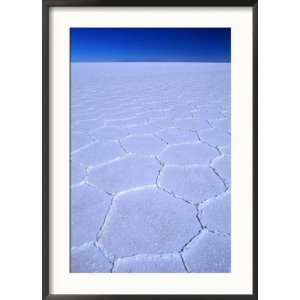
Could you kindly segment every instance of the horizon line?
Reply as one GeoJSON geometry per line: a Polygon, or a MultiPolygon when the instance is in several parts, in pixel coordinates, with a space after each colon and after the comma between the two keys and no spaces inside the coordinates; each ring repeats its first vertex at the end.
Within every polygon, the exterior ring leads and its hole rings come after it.
{"type": "Polygon", "coordinates": [[[85,60],[79,61],[75,60],[75,61],[70,60],[71,63],[102,63],[125,62],[123,63],[130,62],[145,62],[143,63],[150,62],[148,63],[155,62],[168,62],[172,63],[173,62],[178,62],[188,63],[186,62],[195,63],[231,63],[231,61],[215,61],[197,60],[85,60]]]}

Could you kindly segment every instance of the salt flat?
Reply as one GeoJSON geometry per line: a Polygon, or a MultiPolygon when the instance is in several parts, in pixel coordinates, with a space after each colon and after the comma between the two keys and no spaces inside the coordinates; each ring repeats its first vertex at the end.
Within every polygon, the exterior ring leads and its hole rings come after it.
{"type": "Polygon", "coordinates": [[[230,188],[230,117],[230,63],[136,63],[72,63],[71,70],[71,272],[231,272],[230,188]]]}

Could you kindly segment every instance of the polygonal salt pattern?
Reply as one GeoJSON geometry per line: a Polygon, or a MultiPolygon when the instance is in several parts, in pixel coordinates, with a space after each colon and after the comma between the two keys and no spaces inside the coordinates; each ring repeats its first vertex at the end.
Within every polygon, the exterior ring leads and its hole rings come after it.
{"type": "Polygon", "coordinates": [[[121,140],[121,143],[126,150],[127,151],[131,153],[142,155],[156,155],[160,153],[166,146],[166,143],[163,142],[153,135],[149,134],[147,135],[133,135],[125,138],[121,140]]]}
{"type": "Polygon", "coordinates": [[[77,152],[72,155],[72,160],[73,160],[86,166],[92,166],[107,162],[108,161],[125,155],[126,154],[118,142],[114,141],[110,141],[112,142],[102,143],[99,142],[91,144],[89,147],[83,149],[83,150],[77,152]]]}
{"type": "Polygon", "coordinates": [[[195,143],[199,140],[198,139],[196,132],[191,131],[187,130],[183,130],[178,128],[168,128],[160,131],[156,134],[169,144],[173,144],[190,143],[195,143]]]}
{"type": "Polygon", "coordinates": [[[71,90],[71,199],[71,272],[151,272],[230,272],[230,190],[230,122],[230,64],[188,63],[71,63],[71,90]]]}
{"type": "Polygon", "coordinates": [[[154,134],[156,131],[154,127],[150,124],[143,124],[141,125],[127,126],[126,129],[128,131],[129,135],[141,135],[154,134]]]}
{"type": "Polygon", "coordinates": [[[93,243],[89,243],[84,245],[80,247],[71,249],[71,262],[70,271],[76,273],[92,273],[111,272],[112,266],[111,262],[105,257],[101,250],[97,248],[93,243]]]}
{"type": "MultiPolygon", "coordinates": [[[[169,110],[166,110],[153,109],[149,110],[145,110],[137,115],[141,116],[139,117],[143,117],[147,119],[147,120],[154,119],[165,119],[169,110]]],[[[154,103],[155,106],[159,104],[160,103],[154,103]]]]}
{"type": "Polygon", "coordinates": [[[93,120],[81,120],[78,122],[76,124],[73,129],[79,131],[88,132],[93,129],[99,127],[103,126],[104,124],[105,123],[101,120],[95,119],[91,119],[93,120]]]}
{"type": "Polygon", "coordinates": [[[120,273],[177,273],[181,273],[186,272],[181,258],[178,253],[173,253],[169,254],[153,255],[154,254],[143,255],[143,254],[125,258],[121,259],[117,259],[114,265],[113,272],[120,273]]]}
{"type": "Polygon", "coordinates": [[[230,132],[231,130],[231,120],[228,118],[221,118],[223,119],[212,120],[212,126],[218,129],[223,130],[227,132],[230,132]]]}
{"type": "Polygon", "coordinates": [[[211,230],[223,233],[231,234],[231,199],[230,191],[210,200],[202,209],[200,216],[201,222],[203,225],[211,230]]]}
{"type": "Polygon", "coordinates": [[[208,165],[210,161],[214,158],[218,156],[217,150],[211,147],[204,143],[198,142],[197,143],[193,143],[179,144],[171,145],[165,148],[165,150],[160,153],[159,157],[162,162],[166,164],[187,165],[192,165],[196,164],[201,165],[208,165]]]}
{"type": "Polygon", "coordinates": [[[230,237],[222,235],[212,233],[206,230],[200,233],[184,250],[182,255],[186,265],[190,272],[203,273],[227,273],[231,271],[231,256],[230,237]]]}
{"type": "Polygon", "coordinates": [[[156,179],[160,166],[159,162],[153,157],[147,157],[132,155],[127,155],[126,157],[119,159],[107,164],[97,168],[91,169],[88,174],[88,182],[98,187],[102,190],[111,193],[115,193],[123,191],[141,186],[147,185],[151,185],[155,184],[156,179]]]}
{"type": "MultiPolygon", "coordinates": [[[[83,131],[85,132],[88,130],[86,129],[81,128],[85,126],[86,126],[85,123],[91,120],[96,122],[99,116],[100,115],[96,112],[94,111],[92,112],[88,112],[72,113],[71,119],[72,125],[72,129],[79,131],[83,131]],[[80,125],[79,125],[80,123],[82,124],[80,125]],[[84,122],[82,123],[80,122],[84,122]]],[[[87,102],[85,105],[89,105],[87,102]]]]}
{"type": "Polygon", "coordinates": [[[110,212],[102,229],[100,236],[99,243],[110,253],[114,256],[119,257],[130,256],[143,253],[146,254],[156,253],[160,254],[168,252],[178,252],[184,244],[188,242],[191,236],[195,235],[199,231],[200,225],[196,217],[196,212],[194,207],[154,187],[149,187],[123,193],[114,198],[110,212]]]}
{"type": "Polygon", "coordinates": [[[166,116],[171,119],[184,119],[191,118],[191,111],[187,108],[189,107],[183,106],[175,106],[175,107],[166,112],[166,116]]]}
{"type": "Polygon", "coordinates": [[[105,142],[109,141],[116,140],[126,137],[128,134],[129,136],[129,130],[126,128],[115,127],[111,127],[105,126],[107,127],[101,127],[94,130],[90,132],[91,136],[92,136],[100,142],[105,142]]]}
{"type": "Polygon", "coordinates": [[[72,168],[71,177],[71,186],[75,186],[83,183],[85,179],[86,173],[86,171],[84,167],[71,161],[71,170],[72,168]]]}
{"type": "Polygon", "coordinates": [[[98,190],[94,187],[85,184],[80,186],[72,188],[71,191],[71,247],[79,246],[85,243],[91,242],[96,240],[96,234],[100,228],[101,224],[103,224],[106,215],[110,206],[111,200],[111,196],[110,196],[103,192],[98,190]]]}
{"type": "Polygon", "coordinates": [[[147,119],[140,117],[133,117],[131,118],[115,120],[109,120],[105,122],[107,126],[110,126],[115,127],[113,126],[120,127],[134,125],[138,125],[136,124],[142,125],[146,123],[147,121],[147,119]]]}
{"type": "Polygon", "coordinates": [[[80,132],[75,132],[77,131],[73,132],[72,131],[71,138],[71,146],[72,152],[73,152],[85,146],[89,145],[92,141],[91,136],[90,138],[87,134],[80,132]]]}
{"type": "Polygon", "coordinates": [[[211,128],[211,129],[203,131],[199,131],[198,134],[201,140],[208,143],[209,144],[216,147],[217,146],[229,146],[230,144],[230,139],[231,141],[230,135],[227,131],[221,128],[211,128]]]}
{"type": "Polygon", "coordinates": [[[224,190],[224,185],[220,179],[209,167],[205,166],[166,166],[161,172],[158,181],[158,185],[164,189],[175,194],[177,196],[191,202],[197,204],[202,202],[223,192],[224,190]]]}
{"type": "Polygon", "coordinates": [[[197,131],[209,129],[210,127],[209,123],[205,120],[190,118],[186,118],[188,119],[179,119],[174,121],[174,126],[178,128],[189,130],[197,131]]]}
{"type": "Polygon", "coordinates": [[[230,145],[228,146],[224,146],[218,147],[222,154],[224,155],[228,155],[230,158],[231,153],[231,149],[230,145]]]}
{"type": "Polygon", "coordinates": [[[224,116],[219,109],[215,107],[208,106],[206,107],[200,107],[200,109],[194,110],[192,112],[193,118],[197,119],[206,120],[213,120],[217,119],[224,118],[224,116]]]}
{"type": "Polygon", "coordinates": [[[230,186],[231,178],[231,161],[230,156],[226,155],[222,155],[224,156],[219,157],[213,161],[212,166],[215,170],[224,180],[228,188],[230,186]]]}
{"type": "Polygon", "coordinates": [[[155,131],[159,131],[159,130],[171,127],[174,127],[174,121],[172,119],[160,118],[150,118],[150,122],[149,123],[153,128],[155,131]]]}

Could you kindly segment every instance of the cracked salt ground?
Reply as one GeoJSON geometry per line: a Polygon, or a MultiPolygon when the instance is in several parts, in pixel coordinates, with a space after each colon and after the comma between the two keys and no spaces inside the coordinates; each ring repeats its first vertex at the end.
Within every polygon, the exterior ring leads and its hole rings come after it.
{"type": "Polygon", "coordinates": [[[77,247],[85,243],[95,240],[96,233],[99,229],[99,224],[103,223],[106,215],[110,206],[111,196],[110,196],[103,192],[98,190],[94,187],[86,185],[82,185],[71,189],[71,226],[71,247],[77,247]]]}
{"type": "Polygon", "coordinates": [[[213,233],[206,230],[203,230],[184,250],[182,255],[187,267],[189,272],[218,273],[230,272],[230,262],[231,258],[230,249],[230,237],[213,233]]]}
{"type": "Polygon", "coordinates": [[[159,154],[159,158],[166,164],[187,165],[199,164],[200,165],[208,165],[210,160],[217,156],[218,154],[217,150],[203,143],[198,142],[194,143],[178,144],[168,146],[166,149],[159,154]]]}
{"type": "Polygon", "coordinates": [[[201,140],[202,140],[216,147],[217,146],[226,146],[230,144],[230,134],[225,130],[221,128],[216,128],[214,127],[204,131],[199,131],[198,134],[201,140]]]}
{"type": "Polygon", "coordinates": [[[127,137],[121,140],[121,143],[126,150],[128,152],[143,155],[156,155],[160,153],[166,145],[167,144],[163,142],[158,138],[154,136],[149,134],[150,135],[135,135],[127,137]]]}
{"type": "Polygon", "coordinates": [[[104,127],[100,127],[93,130],[90,134],[96,139],[101,142],[111,141],[112,140],[116,140],[125,137],[129,134],[129,130],[125,129],[127,128],[111,127],[106,126],[104,127]]]}
{"type": "Polygon", "coordinates": [[[211,107],[207,106],[209,107],[205,107],[195,110],[191,111],[193,118],[197,118],[207,120],[211,120],[224,118],[224,116],[221,111],[222,110],[219,110],[215,107],[211,107]]]}
{"type": "Polygon", "coordinates": [[[87,243],[80,247],[71,249],[71,264],[70,271],[76,273],[93,273],[110,272],[112,268],[112,264],[96,246],[92,243],[87,243]]]}
{"type": "Polygon", "coordinates": [[[90,145],[86,148],[80,151],[79,151],[72,155],[72,160],[86,166],[90,166],[105,163],[106,161],[114,159],[125,154],[118,142],[112,141],[113,142],[101,143],[97,142],[90,145]]]}
{"type": "Polygon", "coordinates": [[[170,253],[172,254],[152,255],[151,254],[145,255],[138,255],[131,257],[121,259],[117,259],[114,265],[113,272],[127,273],[138,272],[164,273],[177,272],[186,272],[185,268],[182,261],[180,254],[176,253],[170,253]]]}
{"type": "Polygon", "coordinates": [[[194,207],[186,203],[171,196],[155,187],[146,187],[131,191],[125,192],[113,199],[111,210],[100,233],[98,242],[107,252],[116,257],[123,257],[130,256],[142,253],[146,254],[176,252],[178,252],[189,239],[199,231],[200,225],[196,216],[197,212],[194,207]]]}
{"type": "Polygon", "coordinates": [[[91,142],[92,142],[92,139],[86,134],[80,133],[82,132],[78,132],[74,131],[76,132],[72,132],[71,141],[72,145],[71,146],[72,152],[73,152],[87,145],[91,142]]]}
{"type": "Polygon", "coordinates": [[[203,225],[214,232],[218,232],[226,234],[231,234],[231,228],[230,219],[231,210],[230,191],[219,196],[214,198],[209,201],[202,207],[201,212],[199,216],[203,225]]]}
{"type": "Polygon", "coordinates": [[[174,126],[182,129],[191,130],[203,130],[208,129],[210,128],[209,123],[205,120],[193,118],[188,118],[184,119],[174,120],[174,126]]]}
{"type": "Polygon", "coordinates": [[[74,127],[74,130],[85,132],[88,132],[93,129],[104,125],[103,122],[103,121],[96,119],[94,120],[82,120],[77,123],[74,127]]]}
{"type": "Polygon", "coordinates": [[[72,162],[71,167],[72,170],[71,175],[71,186],[81,185],[79,184],[83,183],[85,176],[86,173],[83,167],[72,162]]]}
{"type": "Polygon", "coordinates": [[[230,272],[231,267],[230,232],[230,88],[230,64],[183,63],[72,63],[71,131],[72,135],[71,154],[71,272],[230,272]]]}
{"type": "Polygon", "coordinates": [[[160,173],[158,180],[158,185],[162,188],[172,193],[178,197],[190,202],[197,204],[202,202],[223,192],[224,190],[224,184],[208,166],[166,166],[160,173]]]}
{"type": "Polygon", "coordinates": [[[212,166],[217,173],[224,178],[224,181],[227,186],[231,185],[230,184],[230,156],[226,155],[224,155],[221,157],[216,158],[212,164],[212,166]]]}
{"type": "Polygon", "coordinates": [[[178,144],[191,142],[191,143],[199,141],[198,140],[198,138],[195,132],[190,131],[177,128],[168,128],[162,130],[157,133],[158,136],[168,144],[178,144]]]}
{"type": "Polygon", "coordinates": [[[155,184],[156,177],[160,168],[160,165],[157,160],[153,157],[147,157],[132,155],[128,155],[123,158],[116,159],[102,166],[91,169],[88,174],[88,182],[96,186],[100,189],[111,194],[113,194],[142,186],[155,184]]]}

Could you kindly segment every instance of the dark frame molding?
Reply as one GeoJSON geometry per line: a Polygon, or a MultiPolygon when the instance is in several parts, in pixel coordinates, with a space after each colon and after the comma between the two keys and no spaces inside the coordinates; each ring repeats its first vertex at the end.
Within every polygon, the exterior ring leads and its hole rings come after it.
{"type": "Polygon", "coordinates": [[[42,17],[42,43],[43,47],[42,54],[42,63],[43,67],[42,76],[42,130],[43,134],[42,141],[42,190],[42,224],[43,228],[42,241],[42,298],[49,300],[108,300],[133,299],[137,300],[148,299],[180,300],[184,299],[197,300],[258,300],[258,7],[257,0],[242,0],[238,1],[234,0],[43,0],[42,17]],[[50,179],[49,175],[50,167],[50,141],[49,122],[50,118],[49,101],[49,8],[55,6],[90,6],[138,6],[143,7],[147,6],[200,7],[210,6],[211,7],[252,7],[253,11],[253,119],[253,178],[253,267],[253,293],[249,295],[153,295],[51,295],[49,292],[49,230],[50,226],[49,221],[49,193],[50,179]]]}

